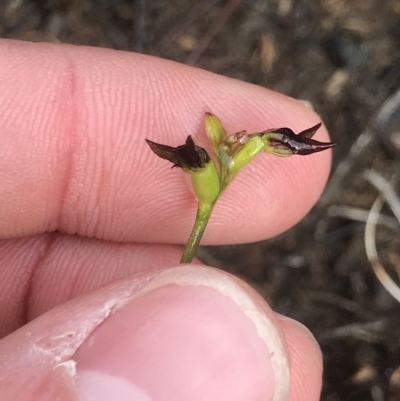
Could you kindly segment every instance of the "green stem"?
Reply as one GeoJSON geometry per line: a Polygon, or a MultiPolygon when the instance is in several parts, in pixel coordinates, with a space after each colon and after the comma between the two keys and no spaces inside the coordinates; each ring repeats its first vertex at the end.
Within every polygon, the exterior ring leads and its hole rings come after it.
{"type": "Polygon", "coordinates": [[[195,253],[198,247],[210,217],[216,201],[211,204],[201,204],[199,203],[194,226],[189,239],[185,247],[183,254],[181,258],[180,263],[191,263],[195,255],[195,253]]]}

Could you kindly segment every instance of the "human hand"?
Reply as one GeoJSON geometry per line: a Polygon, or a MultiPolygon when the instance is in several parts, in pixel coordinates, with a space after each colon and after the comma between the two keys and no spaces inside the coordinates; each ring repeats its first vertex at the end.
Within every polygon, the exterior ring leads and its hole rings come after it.
{"type": "MultiPolygon", "coordinates": [[[[186,242],[197,206],[182,172],[171,170],[151,155],[144,138],[176,146],[191,133],[200,147],[207,144],[201,129],[204,111],[211,111],[220,117],[229,133],[246,128],[249,132],[286,126],[297,132],[318,122],[318,117],[301,103],[268,90],[161,59],[103,49],[6,41],[0,41],[0,240],[0,336],[6,336],[0,342],[0,400],[25,400],[98,401],[119,400],[190,401],[209,400],[318,400],[321,383],[321,357],[315,341],[301,325],[273,313],[265,301],[239,279],[200,264],[177,266],[182,249],[176,245],[186,242]]],[[[203,244],[226,244],[260,240],[280,233],[299,221],[317,200],[326,181],[330,165],[329,151],[305,157],[278,158],[262,156],[244,169],[218,203],[205,234],[203,244]]],[[[328,138],[323,128],[317,135],[320,141],[328,138]]]]}

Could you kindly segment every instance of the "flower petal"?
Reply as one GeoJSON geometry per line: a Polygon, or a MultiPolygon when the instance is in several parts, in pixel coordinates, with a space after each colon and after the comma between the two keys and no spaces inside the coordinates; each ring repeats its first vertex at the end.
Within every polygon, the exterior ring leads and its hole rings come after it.
{"type": "Polygon", "coordinates": [[[173,167],[180,167],[185,170],[196,171],[202,168],[210,161],[210,157],[205,149],[196,146],[191,136],[188,136],[185,144],[177,147],[171,147],[167,145],[159,144],[147,139],[146,140],[152,151],[158,156],[173,163],[173,167]]]}

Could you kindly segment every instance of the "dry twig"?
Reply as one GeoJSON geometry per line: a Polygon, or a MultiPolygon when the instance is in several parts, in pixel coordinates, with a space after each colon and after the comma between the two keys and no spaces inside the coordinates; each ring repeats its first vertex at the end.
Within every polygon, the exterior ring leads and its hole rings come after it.
{"type": "Polygon", "coordinates": [[[380,261],[376,248],[375,231],[377,222],[379,218],[381,209],[385,201],[388,203],[396,217],[400,222],[400,200],[394,191],[389,182],[376,172],[370,170],[365,173],[365,178],[381,192],[371,208],[369,213],[366,226],[364,239],[367,256],[371,264],[375,274],[378,279],[387,291],[400,303],[400,289],[399,287],[388,274],[380,261]]]}

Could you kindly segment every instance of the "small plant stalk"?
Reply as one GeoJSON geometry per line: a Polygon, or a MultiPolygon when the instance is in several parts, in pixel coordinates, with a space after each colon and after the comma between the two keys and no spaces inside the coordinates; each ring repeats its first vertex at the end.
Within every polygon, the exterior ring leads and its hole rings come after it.
{"type": "Polygon", "coordinates": [[[191,263],[194,257],[211,215],[216,202],[210,204],[203,204],[199,203],[195,221],[192,231],[181,258],[180,263],[191,263]]]}
{"type": "Polygon", "coordinates": [[[198,202],[198,206],[195,223],[181,259],[179,263],[191,263],[198,247],[216,202],[235,176],[260,153],[264,152],[283,157],[294,155],[307,155],[329,149],[337,144],[330,142],[324,143],[311,139],[322,124],[320,123],[297,134],[289,128],[280,128],[249,134],[245,131],[240,131],[235,134],[228,136],[218,117],[210,113],[205,114],[205,131],[212,145],[218,169],[206,150],[197,146],[191,136],[187,137],[185,144],[175,147],[161,144],[145,139],[152,151],[159,157],[173,163],[173,167],[180,167],[186,173],[191,175],[193,189],[198,202]]]}

